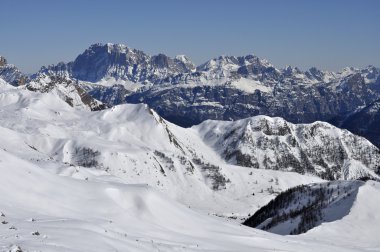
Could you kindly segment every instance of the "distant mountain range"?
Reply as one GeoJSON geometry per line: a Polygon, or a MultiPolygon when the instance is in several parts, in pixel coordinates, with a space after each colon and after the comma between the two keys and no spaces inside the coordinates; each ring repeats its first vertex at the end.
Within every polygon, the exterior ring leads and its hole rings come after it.
{"type": "Polygon", "coordinates": [[[26,75],[0,56],[0,246],[2,251],[43,251],[47,250],[94,251],[262,251],[275,250],[298,251],[365,251],[378,249],[380,173],[380,149],[366,139],[353,133],[364,135],[375,144],[379,138],[379,69],[374,67],[360,69],[348,68],[338,73],[320,71],[314,68],[304,72],[292,67],[277,69],[267,62],[253,55],[239,57],[221,56],[197,67],[184,55],[171,58],[164,55],[151,56],[123,45],[97,44],[90,47],[74,61],[45,67],[33,75],[26,75]],[[294,236],[281,236],[263,232],[246,226],[258,228],[274,233],[294,236]]]}
{"type": "MultiPolygon", "coordinates": [[[[337,126],[349,129],[354,133],[367,137],[371,142],[379,146],[380,140],[380,126],[376,123],[369,125],[372,121],[359,121],[360,127],[354,125],[355,115],[380,99],[380,69],[372,66],[361,69],[349,67],[339,72],[321,71],[314,67],[304,72],[295,67],[276,68],[266,60],[250,55],[240,57],[230,56],[222,56],[212,59],[196,67],[187,56],[181,55],[172,58],[162,54],[151,56],[143,52],[124,45],[107,43],[108,44],[93,44],[73,61],[44,67],[37,73],[29,77],[23,74],[14,66],[7,64],[5,60],[0,61],[0,76],[13,85],[26,85],[33,90],[45,90],[53,88],[49,86],[75,86],[92,110],[124,103],[146,103],[164,118],[180,126],[192,126],[208,119],[221,120],[235,120],[257,115],[264,115],[281,117],[292,123],[310,123],[316,121],[327,121],[337,126]]],[[[371,115],[380,115],[379,110],[376,106],[371,109],[371,115]]],[[[69,97],[68,101],[77,100],[69,97]]],[[[70,91],[60,93],[73,93],[70,91]]]]}

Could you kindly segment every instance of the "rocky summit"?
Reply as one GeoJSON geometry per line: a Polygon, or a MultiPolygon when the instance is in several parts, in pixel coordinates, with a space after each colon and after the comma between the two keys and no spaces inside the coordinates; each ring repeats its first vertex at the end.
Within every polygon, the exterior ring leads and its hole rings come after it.
{"type": "Polygon", "coordinates": [[[303,71],[296,67],[277,68],[269,62],[254,55],[239,56],[224,56],[216,57],[196,67],[187,56],[181,55],[172,57],[162,54],[152,56],[123,44],[106,44],[93,44],[73,61],[44,67],[28,79],[12,65],[7,64],[4,60],[0,69],[0,76],[13,85],[25,84],[35,91],[37,86],[46,86],[46,78],[53,80],[60,80],[60,83],[72,83],[84,93],[106,106],[112,106],[124,103],[144,103],[155,110],[164,118],[178,125],[187,127],[198,124],[208,119],[219,120],[236,120],[258,115],[281,117],[292,123],[311,123],[317,121],[325,121],[348,129],[357,134],[364,136],[378,146],[380,142],[377,138],[378,126],[351,127],[349,122],[355,113],[380,99],[380,69],[372,66],[359,69],[348,67],[338,72],[323,71],[316,68],[303,71]]]}

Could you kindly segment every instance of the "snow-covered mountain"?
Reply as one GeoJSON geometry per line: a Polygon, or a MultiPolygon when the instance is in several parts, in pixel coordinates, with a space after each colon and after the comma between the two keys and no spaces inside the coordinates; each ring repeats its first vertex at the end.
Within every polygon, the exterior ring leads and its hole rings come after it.
{"type": "Polygon", "coordinates": [[[258,116],[233,122],[225,121],[206,121],[194,128],[206,143],[213,147],[223,157],[230,163],[242,166],[265,169],[292,171],[300,173],[312,173],[326,179],[356,179],[362,177],[372,177],[377,178],[380,173],[380,154],[379,149],[371,144],[365,139],[352,134],[346,130],[342,130],[324,122],[316,122],[309,124],[292,124],[281,118],[272,118],[265,116],[258,116]]]}
{"type": "MultiPolygon", "coordinates": [[[[272,67],[264,68],[265,70],[249,73],[247,75],[236,72],[230,72],[227,78],[208,80],[209,72],[197,72],[189,74],[182,82],[164,87],[160,86],[154,86],[148,89],[141,89],[126,97],[126,101],[132,103],[144,102],[154,109],[162,116],[179,125],[190,126],[208,119],[221,120],[235,120],[257,115],[280,116],[293,123],[310,123],[318,120],[328,121],[337,116],[349,113],[378,99],[380,95],[374,83],[368,81],[365,76],[358,70],[349,74],[345,72],[327,74],[336,78],[331,81],[327,82],[317,80],[313,77],[309,77],[306,73],[294,70],[288,74],[288,69],[279,70],[272,67]],[[196,81],[191,80],[191,76],[196,76],[196,81]]],[[[100,95],[99,100],[106,102],[100,95]]]]}
{"type": "Polygon", "coordinates": [[[106,108],[107,106],[102,103],[91,96],[81,87],[75,83],[74,83],[72,79],[66,76],[62,75],[51,75],[41,72],[34,76],[32,80],[25,85],[27,89],[35,92],[48,93],[53,93],[68,104],[73,107],[78,107],[91,110],[101,110],[106,108]]]}
{"type": "MultiPolygon", "coordinates": [[[[21,249],[27,251],[39,250],[46,251],[99,251],[116,250],[149,251],[155,250],[168,251],[255,251],[287,249],[293,251],[313,251],[312,246],[332,251],[358,251],[368,247],[376,248],[376,239],[370,235],[355,246],[330,239],[319,240],[320,235],[303,238],[281,237],[241,226],[239,222],[266,204],[278,194],[291,187],[324,181],[313,172],[304,174],[280,170],[252,169],[227,163],[224,156],[214,144],[215,136],[205,139],[206,134],[212,134],[200,129],[213,124],[221,129],[226,122],[208,122],[193,128],[182,128],[167,121],[144,104],[125,104],[97,111],[89,111],[88,107],[74,106],[61,97],[68,91],[64,87],[78,86],[77,82],[69,83],[70,77],[63,75],[61,80],[39,73],[45,82],[33,80],[25,86],[14,87],[0,78],[0,175],[0,212],[0,248],[5,251],[21,249]],[[30,91],[35,84],[36,91],[30,91]]],[[[327,133],[315,135],[339,143],[334,137],[357,139],[347,132],[343,133],[327,124],[327,133]]],[[[357,138],[360,144],[355,147],[370,150],[374,147],[367,141],[357,138]]],[[[372,231],[378,223],[365,220],[372,231]]],[[[286,122],[279,119],[273,119],[273,131],[284,125],[275,126],[275,121],[286,122]]],[[[235,127],[240,127],[243,121],[237,121],[235,127]]],[[[220,135],[226,136],[229,126],[220,135]]],[[[367,167],[368,172],[372,170],[371,162],[367,167]]],[[[357,163],[364,162],[365,159],[356,159],[357,163]]],[[[371,191],[379,190],[375,184],[371,191]]],[[[351,155],[347,162],[355,160],[351,155]]],[[[269,133],[263,128],[263,134],[269,133]]]]}
{"type": "Polygon", "coordinates": [[[17,67],[11,64],[8,64],[7,60],[2,56],[0,56],[0,78],[12,85],[16,86],[23,85],[27,82],[27,76],[22,73],[17,67]]]}
{"type": "MultiPolygon", "coordinates": [[[[63,83],[75,83],[75,89],[80,89],[96,100],[101,101],[106,107],[126,103],[146,103],[162,117],[178,125],[191,126],[209,119],[220,120],[236,120],[258,115],[266,115],[274,117],[281,117],[292,123],[309,123],[317,121],[327,121],[339,126],[338,118],[343,118],[363,107],[367,106],[380,98],[380,69],[372,66],[359,69],[348,67],[339,72],[324,71],[314,68],[304,71],[294,67],[277,68],[264,59],[251,55],[238,57],[232,56],[219,56],[196,67],[189,58],[183,55],[172,57],[161,54],[151,56],[140,50],[133,49],[125,45],[108,43],[92,45],[71,62],[43,67],[26,82],[34,86],[45,85],[46,79],[59,80],[64,79],[63,83]]],[[[376,142],[372,135],[366,135],[371,141],[376,142]]]]}
{"type": "Polygon", "coordinates": [[[244,217],[248,209],[257,209],[259,205],[274,197],[272,193],[264,193],[260,199],[246,196],[265,190],[270,186],[268,181],[278,178],[280,182],[276,189],[280,191],[299,184],[321,181],[317,176],[304,176],[290,171],[286,176],[281,176],[282,172],[272,171],[256,171],[254,177],[251,169],[229,165],[191,129],[185,129],[167,122],[145,105],[135,105],[127,104],[100,111],[91,111],[79,106],[73,107],[68,104],[54,92],[48,93],[32,92],[25,88],[3,85],[0,95],[0,125],[2,133],[0,147],[16,156],[56,173],[81,179],[98,179],[94,174],[116,176],[124,183],[147,184],[160,190],[176,200],[209,213],[225,216],[229,216],[233,213],[238,213],[244,217]],[[200,202],[199,197],[205,198],[200,202]],[[232,206],[226,211],[228,205],[232,206]]]}
{"type": "Polygon", "coordinates": [[[142,51],[130,48],[127,45],[106,43],[108,44],[93,44],[73,61],[67,64],[61,63],[60,64],[42,68],[40,72],[43,72],[56,75],[65,75],[77,80],[87,82],[108,82],[112,84],[123,82],[141,83],[146,84],[150,83],[155,84],[163,82],[166,79],[181,73],[185,73],[193,71],[195,67],[188,57],[181,55],[171,58],[163,54],[152,56],[148,55],[142,51]]]}
{"type": "Polygon", "coordinates": [[[325,222],[332,222],[341,219],[349,214],[357,196],[359,189],[365,183],[361,181],[335,181],[333,182],[312,184],[308,185],[303,185],[291,188],[279,195],[265,206],[259,210],[251,217],[244,222],[245,225],[268,231],[274,233],[285,235],[293,234],[294,235],[306,232],[325,222]]]}

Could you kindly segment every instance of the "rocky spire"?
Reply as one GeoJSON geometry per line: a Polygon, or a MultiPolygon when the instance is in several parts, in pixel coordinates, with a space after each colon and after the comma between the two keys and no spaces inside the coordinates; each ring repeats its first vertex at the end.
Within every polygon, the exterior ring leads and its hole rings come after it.
{"type": "Polygon", "coordinates": [[[5,59],[3,56],[0,56],[0,67],[6,65],[7,63],[6,57],[5,59]]]}

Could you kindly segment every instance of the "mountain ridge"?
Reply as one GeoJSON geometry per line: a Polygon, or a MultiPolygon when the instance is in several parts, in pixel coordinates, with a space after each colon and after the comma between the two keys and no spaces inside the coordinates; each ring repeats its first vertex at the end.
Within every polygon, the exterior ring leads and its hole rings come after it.
{"type": "MultiPolygon", "coordinates": [[[[316,121],[327,121],[339,126],[334,118],[347,116],[361,107],[367,106],[380,98],[380,69],[372,66],[360,69],[349,67],[343,69],[339,72],[322,71],[316,68],[303,71],[295,67],[276,68],[266,60],[253,55],[239,56],[218,56],[196,67],[185,55],[170,58],[164,54],[150,55],[122,44],[92,44],[72,62],[42,67],[40,71],[24,81],[12,81],[9,77],[18,73],[16,69],[0,72],[0,77],[7,79],[10,84],[17,85],[23,82],[35,90],[36,84],[42,80],[41,76],[52,79],[62,79],[61,83],[71,83],[84,94],[103,106],[112,106],[125,103],[146,103],[164,118],[178,125],[188,127],[198,124],[208,119],[221,120],[235,120],[258,115],[266,115],[274,117],[282,117],[291,123],[310,123],[316,121]]],[[[368,139],[378,145],[377,139],[367,135],[368,139]]]]}

